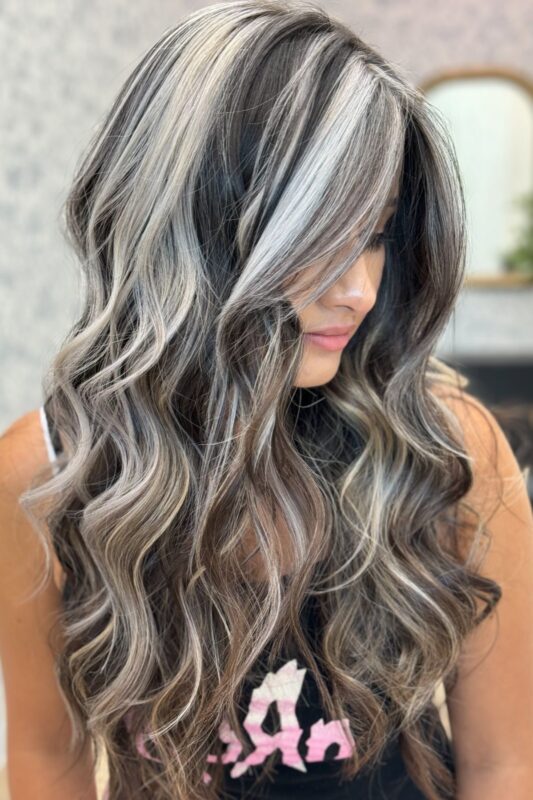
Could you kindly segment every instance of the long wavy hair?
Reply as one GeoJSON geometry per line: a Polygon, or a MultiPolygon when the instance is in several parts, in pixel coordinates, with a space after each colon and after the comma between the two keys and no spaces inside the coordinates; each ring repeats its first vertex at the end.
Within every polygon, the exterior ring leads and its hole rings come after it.
{"type": "Polygon", "coordinates": [[[64,571],[60,624],[64,645],[57,655],[57,675],[71,715],[73,755],[90,741],[107,752],[111,799],[198,800],[220,796],[223,765],[217,757],[217,732],[226,720],[246,753],[251,746],[239,724],[238,707],[245,679],[265,651],[269,668],[290,643],[297,646],[300,660],[314,672],[323,707],[333,718],[347,718],[357,746],[341,766],[346,779],[377,762],[387,742],[397,735],[408,771],[430,800],[453,796],[453,777],[430,744],[441,719],[432,700],[438,682],[452,688],[462,641],[498,602],[501,587],[479,573],[479,555],[488,533],[479,513],[468,531],[461,513],[473,475],[459,424],[436,387],[462,392],[469,381],[433,354],[462,287],[465,259],[465,209],[454,146],[441,116],[404,74],[314,2],[239,0],[201,8],[165,32],[134,68],[81,159],[64,205],[67,240],[77,254],[83,275],[83,306],[42,380],[46,409],[63,442],[55,469],[44,469],[20,501],[43,539],[49,580],[54,551],[64,571]],[[294,386],[304,347],[297,312],[326,292],[368,247],[397,173],[401,175],[398,208],[387,229],[385,268],[376,301],[343,353],[336,376],[323,386],[305,389],[294,386]],[[312,595],[320,635],[312,647],[301,628],[301,608],[312,595]],[[251,554],[264,566],[265,580],[253,579],[251,554]],[[320,258],[328,263],[318,275],[307,269],[320,258]],[[283,574],[281,548],[293,568],[283,574]],[[137,757],[139,736],[149,757],[137,757]]]}

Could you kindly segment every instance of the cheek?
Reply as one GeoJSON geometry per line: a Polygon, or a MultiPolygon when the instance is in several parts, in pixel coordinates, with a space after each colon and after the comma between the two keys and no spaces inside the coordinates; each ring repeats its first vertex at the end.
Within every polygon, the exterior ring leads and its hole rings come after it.
{"type": "Polygon", "coordinates": [[[361,312],[367,314],[375,305],[381,282],[383,278],[383,274],[385,263],[385,255],[384,253],[373,259],[369,265],[366,276],[365,286],[361,306],[361,312]]]}
{"type": "MultiPolygon", "coordinates": [[[[297,317],[298,317],[299,327],[301,334],[315,326],[316,326],[316,320],[320,318],[320,310],[316,310],[315,303],[311,306],[308,306],[304,311],[298,312],[297,317]]],[[[303,343],[307,344],[304,337],[303,343]]]]}

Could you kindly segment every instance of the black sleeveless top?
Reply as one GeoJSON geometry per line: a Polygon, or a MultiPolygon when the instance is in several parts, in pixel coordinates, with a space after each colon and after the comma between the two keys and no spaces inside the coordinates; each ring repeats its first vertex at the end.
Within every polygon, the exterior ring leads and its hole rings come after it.
{"type": "MultiPolygon", "coordinates": [[[[259,676],[248,680],[244,688],[237,716],[250,741],[251,749],[246,757],[241,751],[241,745],[228,725],[221,725],[218,736],[226,746],[221,759],[224,764],[223,798],[229,800],[271,798],[278,800],[404,800],[424,800],[424,796],[408,775],[400,752],[398,736],[390,741],[377,765],[363,767],[353,780],[343,781],[340,774],[340,764],[357,745],[353,740],[347,720],[328,720],[321,706],[317,684],[311,671],[305,667],[296,653],[276,660],[275,668],[269,671],[262,667],[264,659],[260,658],[254,674],[259,676]],[[262,763],[275,752],[273,777],[255,785],[262,763]]],[[[44,406],[40,406],[43,429],[51,461],[61,447],[59,437],[50,424],[44,406]]],[[[455,774],[451,744],[442,725],[434,745],[443,762],[455,774]]],[[[315,629],[314,598],[310,596],[302,612],[302,626],[310,640],[320,632],[315,629]]],[[[138,736],[136,744],[139,756],[155,759],[146,736],[138,736]]],[[[204,781],[209,782],[210,764],[206,763],[204,781]]],[[[208,760],[212,762],[218,758],[212,753],[208,760]]],[[[109,798],[106,790],[103,800],[109,798]]]]}
{"type": "MultiPolygon", "coordinates": [[[[351,780],[341,780],[340,764],[357,745],[350,732],[348,720],[329,720],[320,703],[318,688],[312,671],[306,668],[297,656],[279,658],[273,670],[263,672],[263,677],[248,682],[243,693],[244,711],[237,716],[255,748],[245,759],[240,756],[238,739],[233,753],[231,735],[226,731],[222,741],[228,742],[229,760],[225,767],[224,796],[232,800],[239,798],[274,798],[281,800],[311,799],[332,800],[423,800],[424,796],[408,775],[400,752],[398,737],[393,738],[383,752],[378,765],[367,765],[351,780]],[[253,788],[261,764],[275,750],[274,777],[261,782],[258,788],[253,788]]],[[[315,598],[310,597],[303,608],[302,624],[311,643],[318,633],[315,623],[315,598]]],[[[444,763],[455,773],[451,746],[443,726],[434,745],[444,763]]]]}

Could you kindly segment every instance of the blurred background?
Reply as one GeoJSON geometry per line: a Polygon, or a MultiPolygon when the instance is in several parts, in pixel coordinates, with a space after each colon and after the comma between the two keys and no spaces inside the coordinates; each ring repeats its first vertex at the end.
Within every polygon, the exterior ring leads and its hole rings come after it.
{"type": "MultiPolygon", "coordinates": [[[[533,4],[527,0],[449,0],[438,5],[416,0],[344,0],[324,1],[320,5],[349,24],[360,36],[401,67],[446,118],[454,139],[465,188],[469,229],[468,277],[450,324],[436,354],[471,377],[470,391],[482,399],[497,416],[523,468],[533,461],[533,4]]],[[[40,378],[79,308],[80,286],[76,262],[59,233],[60,208],[82,150],[140,56],[169,27],[191,11],[209,3],[160,0],[4,0],[0,7],[0,43],[2,52],[0,226],[0,429],[42,403],[40,378]]],[[[0,775],[5,762],[5,724],[0,681],[0,775]]],[[[5,785],[0,798],[7,797],[5,785]]]]}

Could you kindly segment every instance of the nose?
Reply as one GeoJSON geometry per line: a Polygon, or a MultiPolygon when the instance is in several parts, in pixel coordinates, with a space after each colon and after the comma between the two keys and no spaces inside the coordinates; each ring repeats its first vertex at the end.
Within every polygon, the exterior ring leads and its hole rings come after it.
{"type": "Polygon", "coordinates": [[[330,302],[332,306],[345,308],[357,313],[360,318],[365,315],[374,307],[377,297],[377,290],[367,278],[365,285],[362,289],[359,280],[359,285],[351,285],[347,282],[343,287],[339,284],[334,287],[334,294],[330,294],[330,302]]]}
{"type": "Polygon", "coordinates": [[[358,309],[360,313],[366,314],[372,309],[375,304],[377,297],[377,293],[373,287],[369,286],[363,293],[358,309]]]}
{"type": "MultiPolygon", "coordinates": [[[[329,289],[325,294],[328,304],[349,309],[352,313],[356,312],[359,319],[366,315],[375,305],[382,273],[382,259],[376,257],[372,254],[364,252],[357,260],[329,289]]],[[[345,318],[346,314],[341,315],[345,318]]]]}

